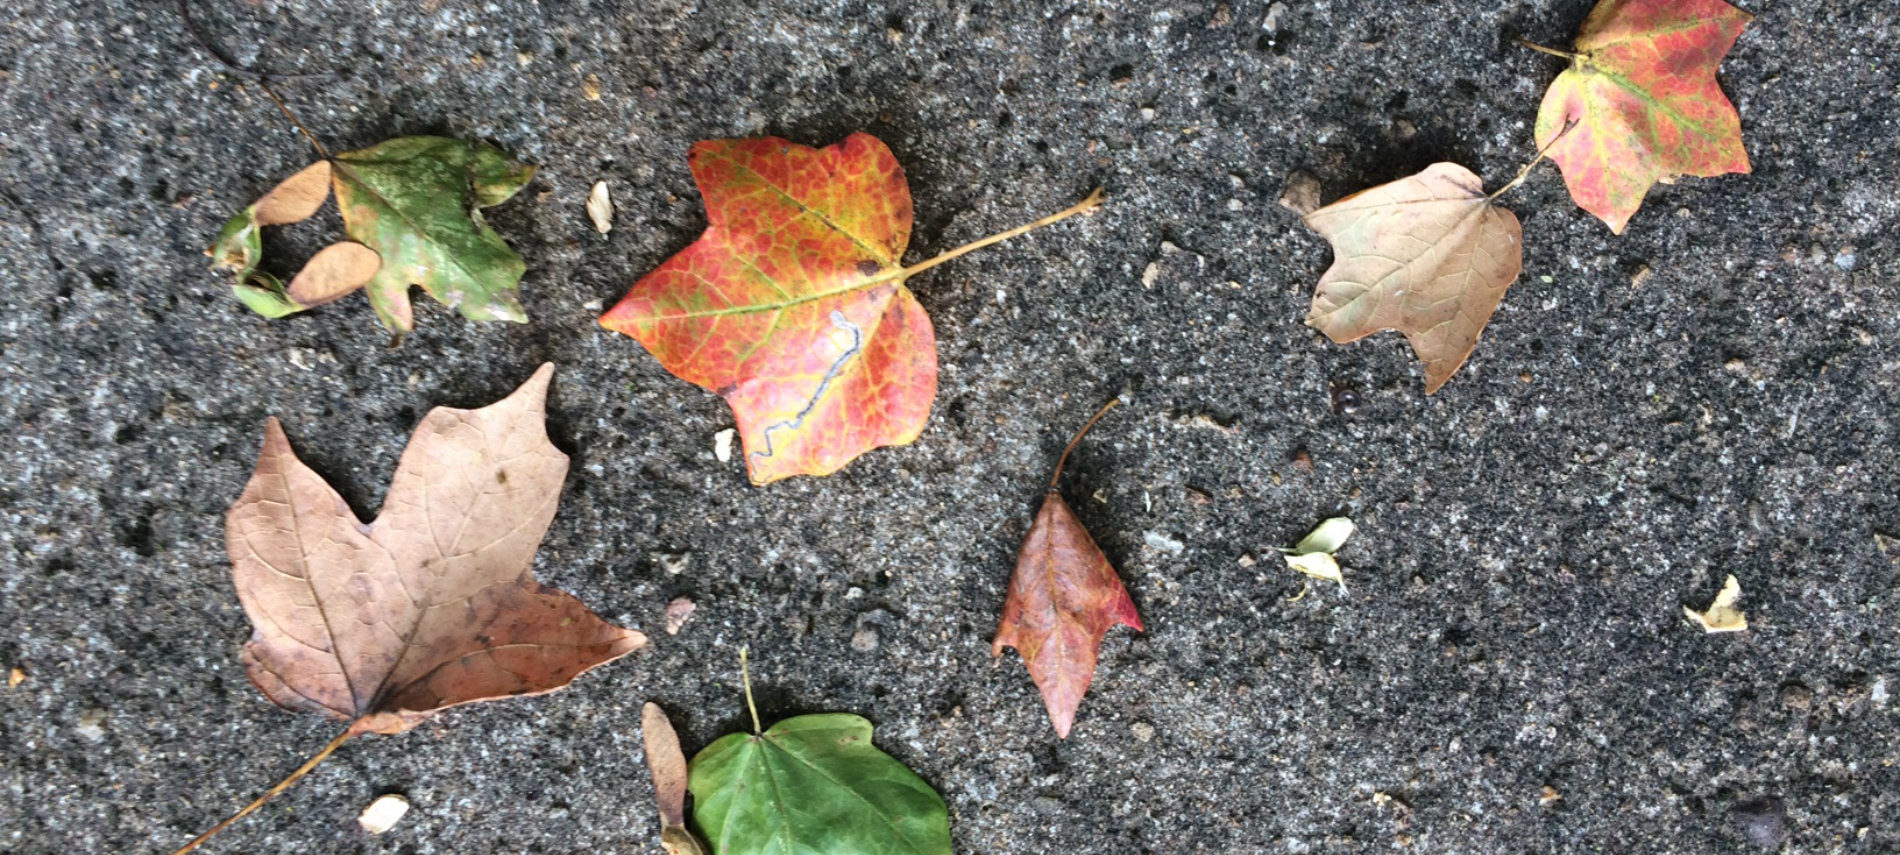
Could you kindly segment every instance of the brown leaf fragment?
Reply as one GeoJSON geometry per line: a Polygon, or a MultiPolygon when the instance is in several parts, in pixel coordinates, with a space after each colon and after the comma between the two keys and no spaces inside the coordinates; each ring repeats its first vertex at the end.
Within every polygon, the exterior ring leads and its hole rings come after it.
{"type": "Polygon", "coordinates": [[[276,419],[267,422],[265,443],[255,475],[227,516],[227,540],[239,596],[255,630],[242,655],[253,683],[278,705],[351,721],[349,732],[398,733],[451,705],[558,690],[583,671],[620,657],[646,643],[643,634],[607,624],[569,594],[541,586],[531,574],[533,557],[555,511],[569,460],[546,437],[544,407],[552,366],[546,364],[521,388],[495,405],[471,410],[436,408],[419,425],[402,457],[379,518],[366,526],[323,479],[297,459],[276,419]]]}
{"type": "Polygon", "coordinates": [[[1279,205],[1302,216],[1309,214],[1321,206],[1321,186],[1316,176],[1301,169],[1290,174],[1277,201],[1279,205]]]}
{"type": "Polygon", "coordinates": [[[665,627],[668,635],[677,635],[696,609],[695,603],[689,598],[682,596],[669,601],[665,609],[665,627]]]}
{"type": "Polygon", "coordinates": [[[1477,176],[1458,164],[1438,163],[1417,174],[1352,195],[1306,215],[1305,222],[1332,242],[1336,260],[1319,281],[1307,322],[1336,342],[1346,343],[1387,328],[1403,333],[1424,365],[1427,394],[1437,391],[1465,362],[1505,292],[1522,269],[1521,225],[1512,212],[1492,204],[1477,176]]]}
{"type": "Polygon", "coordinates": [[[372,249],[357,242],[343,241],[326,247],[315,254],[289,283],[286,294],[295,302],[305,307],[311,307],[332,301],[355,291],[372,279],[381,266],[381,256],[372,249]]]}
{"type": "Polygon", "coordinates": [[[282,181],[254,203],[257,224],[261,226],[286,224],[299,222],[315,214],[330,195],[331,165],[326,159],[308,166],[282,181]]]}
{"type": "Polygon", "coordinates": [[[23,668],[18,667],[14,667],[10,669],[7,680],[7,685],[9,689],[16,688],[27,680],[27,675],[23,668]]]}
{"type": "MultiPolygon", "coordinates": [[[[1040,510],[1020,552],[991,654],[998,657],[1005,646],[1018,650],[1040,692],[1059,738],[1066,738],[1097,664],[1099,644],[1113,626],[1120,624],[1142,631],[1142,622],[1119,576],[1056,488],[1067,453],[1065,449],[1040,510]]],[[[1116,401],[1110,400],[1070,443],[1070,449],[1116,401]]]]}
{"type": "Polygon", "coordinates": [[[681,749],[677,735],[663,709],[653,702],[647,702],[643,709],[642,733],[647,761],[653,778],[662,825],[662,849],[669,855],[704,855],[705,849],[686,826],[685,799],[689,782],[689,765],[681,749]]]}
{"type": "Polygon", "coordinates": [[[378,797],[360,813],[357,819],[359,825],[367,834],[378,835],[385,833],[391,829],[406,815],[410,808],[409,800],[398,794],[385,794],[378,797]]]}
{"type": "Polygon", "coordinates": [[[612,201],[608,184],[603,179],[593,185],[585,204],[585,210],[597,231],[604,235],[611,231],[615,207],[612,201]]]}

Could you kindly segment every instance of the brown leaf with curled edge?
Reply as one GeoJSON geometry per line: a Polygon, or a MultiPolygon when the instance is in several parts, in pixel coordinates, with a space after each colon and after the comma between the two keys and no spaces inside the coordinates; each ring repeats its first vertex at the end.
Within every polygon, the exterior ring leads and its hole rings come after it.
{"type": "Polygon", "coordinates": [[[992,652],[997,657],[1005,646],[1017,648],[1044,699],[1048,713],[1060,739],[1069,735],[1078,706],[1092,680],[1101,641],[1112,627],[1121,623],[1142,632],[1142,622],[1119,576],[1058,492],[1057,483],[1069,452],[1103,414],[1118,402],[1112,399],[1077,433],[1059,459],[1042,506],[1019,555],[992,652]]]}
{"type": "Polygon", "coordinates": [[[1477,176],[1459,164],[1438,163],[1417,174],[1349,196],[1306,215],[1303,221],[1332,242],[1336,259],[1319,281],[1307,322],[1337,343],[1346,343],[1387,328],[1403,333],[1424,365],[1427,395],[1436,391],[1466,362],[1484,327],[1522,268],[1521,226],[1513,213],[1492,203],[1477,176]]]}
{"type": "Polygon", "coordinates": [[[239,597],[255,629],[242,654],[251,681],[277,705],[350,722],[347,729],[309,762],[251,805],[178,851],[183,853],[282,791],[346,741],[365,732],[397,734],[454,705],[558,690],[580,674],[645,645],[645,635],[607,623],[571,595],[540,585],[532,575],[533,556],[555,513],[569,460],[545,434],[545,398],[553,367],[550,363],[500,403],[472,410],[437,407],[422,420],[403,455],[378,518],[365,526],[333,488],[295,456],[277,420],[270,420],[255,474],[227,516],[227,541],[239,597]]]}
{"type": "Polygon", "coordinates": [[[505,400],[473,411],[437,407],[419,425],[396,471],[380,517],[366,527],[331,486],[296,458],[278,422],[271,419],[255,476],[228,516],[228,542],[240,598],[256,629],[243,654],[252,681],[279,706],[322,713],[351,722],[352,730],[397,734],[451,705],[558,689],[583,671],[641,647],[644,635],[607,624],[570,595],[540,586],[530,573],[534,555],[555,511],[569,460],[545,436],[544,405],[551,363],[505,400]]]}
{"type": "Polygon", "coordinates": [[[661,848],[669,855],[705,855],[706,850],[686,825],[685,798],[689,784],[689,765],[681,749],[677,735],[663,709],[649,701],[643,708],[642,734],[646,758],[651,772],[662,822],[661,848]]]}

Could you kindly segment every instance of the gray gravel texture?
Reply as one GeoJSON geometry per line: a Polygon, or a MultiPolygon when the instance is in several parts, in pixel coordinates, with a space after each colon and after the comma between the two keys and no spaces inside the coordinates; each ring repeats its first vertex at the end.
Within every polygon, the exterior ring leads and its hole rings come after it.
{"type": "MultiPolygon", "coordinates": [[[[1021,3],[203,2],[197,17],[242,62],[281,73],[339,72],[280,86],[303,120],[339,149],[421,132],[489,139],[543,168],[527,190],[488,217],[527,260],[527,325],[472,325],[423,300],[416,334],[393,350],[360,297],[274,323],[243,311],[200,253],[225,217],[311,158],[307,147],[261,94],[192,43],[170,3],[44,1],[0,8],[0,503],[0,663],[29,677],[0,695],[0,849],[15,853],[165,852],[243,803],[323,744],[339,726],[274,708],[247,684],[237,652],[250,631],[230,583],[222,515],[251,471],[267,414],[366,517],[378,506],[409,431],[431,405],[481,406],[556,361],[549,428],[575,462],[536,572],[654,643],[551,696],[461,708],[398,738],[364,738],[206,850],[221,853],[656,852],[657,820],[639,746],[640,702],[670,708],[690,751],[744,725],[736,651],[749,644],[765,717],[852,710],[877,722],[879,743],[942,791],[963,853],[1900,852],[1900,628],[1900,425],[1900,203],[1900,7],[1888,0],[1758,1],[1721,80],[1740,110],[1755,174],[1660,185],[1622,238],[1575,208],[1549,165],[1506,198],[1525,224],[1527,264],[1468,366],[1434,397],[1396,333],[1337,347],[1301,323],[1330,248],[1273,201],[1295,169],[1318,175],[1328,199],[1452,159],[1500,185],[1528,159],[1536,102],[1562,64],[1511,40],[1567,45],[1589,1],[1021,3]],[[937,325],[943,388],[918,443],[868,454],[836,476],[754,488],[711,448],[731,416],[719,398],[670,377],[633,341],[594,326],[596,311],[705,227],[684,154],[694,139],[773,133],[824,145],[862,128],[889,142],[908,172],[917,212],[913,260],[1057,209],[1104,183],[1105,210],[937,268],[912,283],[937,325]],[[1015,555],[1060,445],[1098,403],[1125,387],[1130,399],[1075,454],[1064,490],[1126,579],[1149,631],[1113,631],[1071,739],[1057,741],[1017,655],[987,651],[1015,555]],[[1305,587],[1268,552],[1338,512],[1362,527],[1342,553],[1350,588],[1305,587]],[[1683,619],[1732,573],[1741,578],[1751,630],[1708,637],[1683,619]],[[381,792],[404,792],[416,808],[394,832],[369,839],[352,819],[381,792]],[[595,179],[611,182],[621,211],[609,238],[590,229],[581,205],[595,179]],[[661,632],[664,603],[684,594],[699,608],[678,637],[661,632]]],[[[285,274],[336,231],[334,214],[271,235],[272,268],[285,274]]]]}

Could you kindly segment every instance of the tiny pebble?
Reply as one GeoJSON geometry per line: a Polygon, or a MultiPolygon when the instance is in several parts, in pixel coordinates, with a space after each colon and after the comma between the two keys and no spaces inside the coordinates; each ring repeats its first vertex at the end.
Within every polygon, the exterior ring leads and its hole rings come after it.
{"type": "Polygon", "coordinates": [[[103,709],[91,709],[81,715],[75,729],[76,734],[90,742],[101,742],[106,735],[104,726],[108,715],[103,709]]]}
{"type": "Polygon", "coordinates": [[[27,675],[23,668],[15,667],[10,670],[7,683],[9,689],[18,687],[27,679],[27,675]]]}
{"type": "Polygon", "coordinates": [[[358,818],[359,825],[369,834],[378,835],[385,833],[395,826],[408,812],[410,805],[405,797],[394,794],[386,794],[378,797],[362,811],[358,818]]]}
{"type": "Polygon", "coordinates": [[[1141,278],[1142,283],[1145,288],[1151,288],[1158,280],[1160,273],[1158,263],[1154,262],[1150,262],[1145,268],[1141,278]]]}
{"type": "Polygon", "coordinates": [[[1131,726],[1131,730],[1135,738],[1139,741],[1145,743],[1152,740],[1156,732],[1154,726],[1146,722],[1136,722],[1131,726]]]}
{"type": "Polygon", "coordinates": [[[714,436],[714,453],[717,460],[722,463],[729,462],[731,458],[733,442],[736,434],[735,429],[730,428],[717,431],[714,436]]]}
{"type": "Polygon", "coordinates": [[[1239,211],[1245,208],[1244,202],[1238,199],[1229,199],[1226,205],[1227,209],[1231,211],[1239,211]]]}
{"type": "Polygon", "coordinates": [[[1296,171],[1289,176],[1277,200],[1279,205],[1303,216],[1319,208],[1320,202],[1321,187],[1317,177],[1306,171],[1296,171]]]}
{"type": "Polygon", "coordinates": [[[691,553],[679,553],[675,554],[663,553],[654,553],[649,556],[651,561],[660,566],[668,575],[680,575],[690,567],[691,553]]]}
{"type": "Polygon", "coordinates": [[[584,80],[582,85],[584,97],[588,100],[593,101],[599,101],[601,98],[601,84],[598,75],[594,74],[588,74],[584,80]]]}
{"type": "Polygon", "coordinates": [[[1735,828],[1751,843],[1757,846],[1770,849],[1779,847],[1788,837],[1785,803],[1780,798],[1772,796],[1763,796],[1738,803],[1731,809],[1730,818],[1735,828]]]}
{"type": "Polygon", "coordinates": [[[1265,32],[1276,34],[1280,31],[1282,19],[1287,11],[1286,5],[1281,2],[1273,2],[1269,6],[1263,22],[1262,28],[1265,32]]]}
{"type": "Polygon", "coordinates": [[[866,653],[875,651],[879,644],[879,635],[876,629],[866,626],[856,630],[850,640],[850,646],[854,651],[866,653]]]}
{"type": "Polygon", "coordinates": [[[1149,531],[1144,534],[1144,542],[1149,548],[1175,555],[1181,555],[1185,550],[1185,544],[1181,541],[1155,531],[1149,531]]]}
{"type": "Polygon", "coordinates": [[[1155,118],[1156,110],[1152,107],[1143,107],[1139,110],[1141,118],[1145,121],[1149,121],[1155,118]]]}
{"type": "Polygon", "coordinates": [[[585,204],[585,210],[597,231],[604,235],[612,230],[612,221],[615,211],[608,185],[603,179],[593,185],[585,204]]]}

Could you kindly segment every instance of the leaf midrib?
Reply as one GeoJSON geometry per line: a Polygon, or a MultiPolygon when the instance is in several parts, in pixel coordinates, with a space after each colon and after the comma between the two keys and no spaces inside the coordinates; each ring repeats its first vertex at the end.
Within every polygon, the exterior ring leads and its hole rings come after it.
{"type": "Polygon", "coordinates": [[[845,236],[860,248],[874,257],[886,268],[894,266],[898,260],[879,248],[874,246],[833,220],[821,211],[768,180],[763,174],[721,150],[712,150],[712,155],[753,176],[760,184],[776,193],[801,211],[814,217],[831,229],[845,236]]]}
{"type": "MultiPolygon", "coordinates": [[[[903,827],[857,790],[841,781],[822,768],[814,764],[780,744],[775,736],[769,730],[759,738],[763,743],[791,758],[836,787],[849,793],[872,813],[888,823],[897,837],[905,842],[912,851],[917,851],[916,843],[904,833],[903,827]]],[[[761,748],[761,761],[768,769],[768,777],[771,763],[765,760],[765,754],[761,748]]],[[[790,823],[787,819],[780,826],[789,832],[790,823]]],[[[886,759],[893,763],[898,762],[887,755],[886,759]]],[[[777,779],[773,777],[775,792],[777,789],[777,779]]]]}
{"type": "MultiPolygon", "coordinates": [[[[338,177],[347,174],[353,184],[359,187],[393,213],[413,232],[423,236],[438,250],[438,254],[443,256],[469,280],[482,286],[485,290],[489,287],[480,274],[463,264],[459,253],[448,251],[444,241],[436,234],[424,228],[381,192],[364,180],[358,173],[339,157],[333,160],[338,177]]],[[[403,282],[404,289],[412,285],[419,285],[427,289],[427,284],[420,282],[403,282]]],[[[481,233],[478,227],[475,234],[480,237],[481,233]]],[[[388,161],[374,161],[378,163],[388,163],[388,161]]],[[[339,187],[339,201],[342,194],[339,187]]]]}

